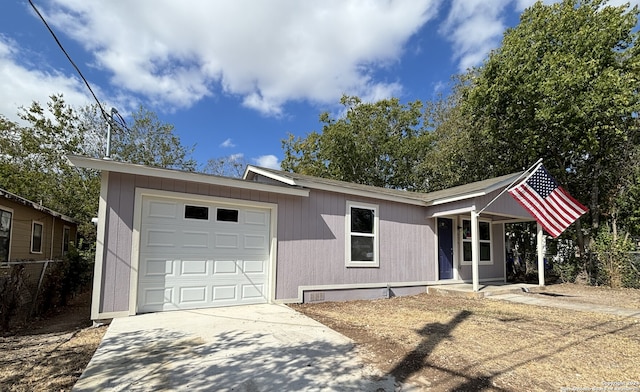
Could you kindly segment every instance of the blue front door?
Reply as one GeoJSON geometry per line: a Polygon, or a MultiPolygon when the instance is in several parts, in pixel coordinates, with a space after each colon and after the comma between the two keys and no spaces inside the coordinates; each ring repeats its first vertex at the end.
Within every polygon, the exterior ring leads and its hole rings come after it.
{"type": "Polygon", "coordinates": [[[438,255],[439,275],[439,279],[453,279],[453,230],[452,228],[453,220],[448,218],[437,218],[438,236],[438,255]]]}

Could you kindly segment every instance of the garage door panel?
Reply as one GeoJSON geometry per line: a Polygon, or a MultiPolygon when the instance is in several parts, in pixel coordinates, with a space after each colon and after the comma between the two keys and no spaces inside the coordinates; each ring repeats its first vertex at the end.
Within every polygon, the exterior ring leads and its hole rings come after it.
{"type": "Polygon", "coordinates": [[[268,213],[263,211],[247,210],[244,215],[244,223],[250,225],[267,226],[268,222],[268,213]]]}
{"type": "Polygon", "coordinates": [[[237,294],[237,285],[216,285],[212,287],[212,302],[230,301],[237,302],[238,299],[237,294]]]}
{"type": "Polygon", "coordinates": [[[215,233],[215,248],[228,249],[238,249],[239,243],[240,243],[239,239],[240,235],[232,233],[215,233]]]}
{"type": "Polygon", "coordinates": [[[263,298],[264,288],[264,284],[244,284],[241,286],[242,294],[242,298],[246,301],[256,300],[263,298]]]}
{"type": "Polygon", "coordinates": [[[145,233],[145,237],[146,241],[143,245],[147,247],[160,247],[164,248],[169,247],[174,247],[176,246],[174,242],[176,238],[176,230],[158,229],[147,229],[145,233]]]}
{"type": "Polygon", "coordinates": [[[208,272],[209,268],[208,267],[209,263],[208,260],[182,260],[180,264],[180,275],[186,277],[186,276],[206,278],[209,274],[208,272]]]}
{"type": "Polygon", "coordinates": [[[183,240],[182,247],[187,248],[198,248],[209,249],[209,233],[206,231],[183,231],[181,232],[183,240]]]}
{"type": "Polygon", "coordinates": [[[146,216],[149,218],[162,218],[175,219],[179,216],[177,214],[178,206],[176,202],[162,201],[154,200],[150,200],[146,205],[146,216]]]}
{"type": "Polygon", "coordinates": [[[266,235],[258,234],[247,234],[243,236],[244,242],[244,249],[266,250],[268,242],[266,235]]]}
{"type": "Polygon", "coordinates": [[[140,273],[140,278],[151,277],[163,277],[174,274],[174,260],[173,260],[146,258],[142,258],[140,265],[142,266],[140,273]]]}
{"type": "Polygon", "coordinates": [[[265,271],[265,264],[267,263],[263,260],[243,260],[242,262],[244,274],[263,274],[267,271],[265,271]]]}
{"type": "Polygon", "coordinates": [[[238,271],[238,268],[235,260],[214,260],[214,265],[213,272],[214,276],[217,275],[227,275],[232,274],[237,275],[238,271]]]}
{"type": "Polygon", "coordinates": [[[143,290],[142,294],[144,298],[145,304],[150,307],[155,307],[154,311],[155,310],[161,310],[165,303],[173,303],[173,288],[159,287],[151,287],[143,290]]]}
{"type": "Polygon", "coordinates": [[[180,287],[179,289],[179,293],[178,304],[198,304],[205,305],[207,297],[207,287],[203,285],[204,286],[180,287]]]}

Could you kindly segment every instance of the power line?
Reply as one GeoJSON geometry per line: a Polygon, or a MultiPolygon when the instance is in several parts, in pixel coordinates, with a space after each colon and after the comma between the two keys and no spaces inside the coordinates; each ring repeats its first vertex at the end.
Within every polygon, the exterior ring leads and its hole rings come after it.
{"type": "MultiPolygon", "coordinates": [[[[63,46],[57,37],[35,5],[32,0],[28,0],[31,6],[49,31],[60,48],[79,75],[84,82],[86,86],[97,103],[103,117],[109,123],[110,119],[94,92],[89,83],[82,73],[79,68],[72,59],[63,46]]],[[[122,120],[124,123],[124,119],[119,116],[122,120]]],[[[126,129],[126,123],[125,126],[126,129]]]]}

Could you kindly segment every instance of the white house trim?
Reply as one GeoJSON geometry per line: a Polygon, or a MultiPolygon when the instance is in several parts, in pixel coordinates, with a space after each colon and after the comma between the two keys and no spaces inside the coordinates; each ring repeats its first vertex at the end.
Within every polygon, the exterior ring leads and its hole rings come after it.
{"type": "MultiPolygon", "coordinates": [[[[107,201],[109,177],[109,172],[101,172],[101,187],[98,212],[98,221],[96,239],[96,245],[93,286],[92,298],[101,298],[102,279],[103,264],[105,249],[105,242],[107,205],[107,201]]],[[[91,311],[91,319],[96,320],[110,317],[105,313],[100,313],[100,301],[92,300],[91,311]]]]}
{"type": "Polygon", "coordinates": [[[286,177],[287,176],[277,175],[269,171],[263,169],[259,167],[251,166],[253,165],[248,165],[245,170],[243,178],[246,178],[249,172],[252,172],[263,176],[269,178],[279,181],[292,186],[296,186],[297,185],[294,179],[286,177]]]}
{"type": "Polygon", "coordinates": [[[121,173],[161,178],[177,180],[190,181],[205,184],[224,186],[235,188],[262,191],[290,195],[308,197],[310,190],[286,186],[281,186],[237,179],[184,171],[174,170],[120,162],[109,160],[104,160],[71,155],[66,156],[72,166],[88,168],[104,171],[112,171],[121,173]]]}

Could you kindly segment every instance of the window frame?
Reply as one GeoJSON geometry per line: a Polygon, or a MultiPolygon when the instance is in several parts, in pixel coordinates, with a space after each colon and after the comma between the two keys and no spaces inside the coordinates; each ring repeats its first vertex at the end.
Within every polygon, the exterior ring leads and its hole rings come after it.
{"type": "Polygon", "coordinates": [[[11,245],[13,226],[13,217],[14,213],[13,209],[7,208],[3,206],[0,210],[0,214],[2,213],[6,213],[10,215],[9,220],[9,226],[7,246],[8,247],[7,252],[7,260],[0,260],[0,266],[7,267],[9,262],[11,259],[11,245]]]}
{"type": "Polygon", "coordinates": [[[215,217],[214,219],[216,223],[229,224],[239,224],[240,222],[240,210],[239,208],[229,207],[221,207],[219,206],[215,208],[215,217]],[[219,219],[219,211],[221,210],[234,211],[236,212],[236,220],[223,220],[219,219]]]}
{"type": "Polygon", "coordinates": [[[35,221],[35,219],[32,223],[31,237],[30,252],[32,254],[43,254],[44,230],[44,223],[40,221],[35,221]],[[39,241],[40,249],[38,250],[34,250],[35,238],[35,229],[36,225],[39,225],[41,229],[40,230],[40,243],[39,241]]]}
{"type": "Polygon", "coordinates": [[[345,219],[345,267],[368,268],[378,268],[380,263],[379,254],[379,206],[376,204],[352,201],[347,200],[346,204],[345,219]],[[352,236],[369,237],[373,238],[373,259],[369,261],[352,260],[351,248],[352,246],[352,236]],[[372,233],[352,232],[351,229],[352,224],[351,215],[352,208],[364,209],[373,211],[373,224],[372,233]]]}
{"type": "Polygon", "coordinates": [[[211,220],[210,212],[211,210],[210,206],[207,206],[190,203],[185,203],[183,206],[183,217],[185,221],[195,221],[210,222],[211,220]],[[206,212],[206,218],[198,217],[188,217],[188,209],[204,209],[206,212]]]}
{"type": "Polygon", "coordinates": [[[71,239],[70,235],[71,233],[71,227],[67,225],[63,225],[62,242],[62,254],[65,255],[69,250],[71,239]]]}
{"type": "MultiPolygon", "coordinates": [[[[493,265],[494,263],[493,241],[492,226],[492,222],[487,219],[478,219],[478,225],[484,224],[488,224],[488,229],[489,239],[487,240],[479,239],[480,246],[483,244],[489,244],[489,254],[490,256],[488,260],[481,260],[479,254],[479,258],[478,265],[493,265]]],[[[465,221],[471,224],[471,219],[469,219],[462,217],[460,223],[461,228],[460,233],[460,261],[461,265],[472,265],[472,260],[465,260],[465,248],[464,250],[465,243],[469,243],[472,247],[472,238],[470,232],[468,238],[465,238],[465,221]]],[[[480,226],[477,231],[480,233],[480,226]]]]}

